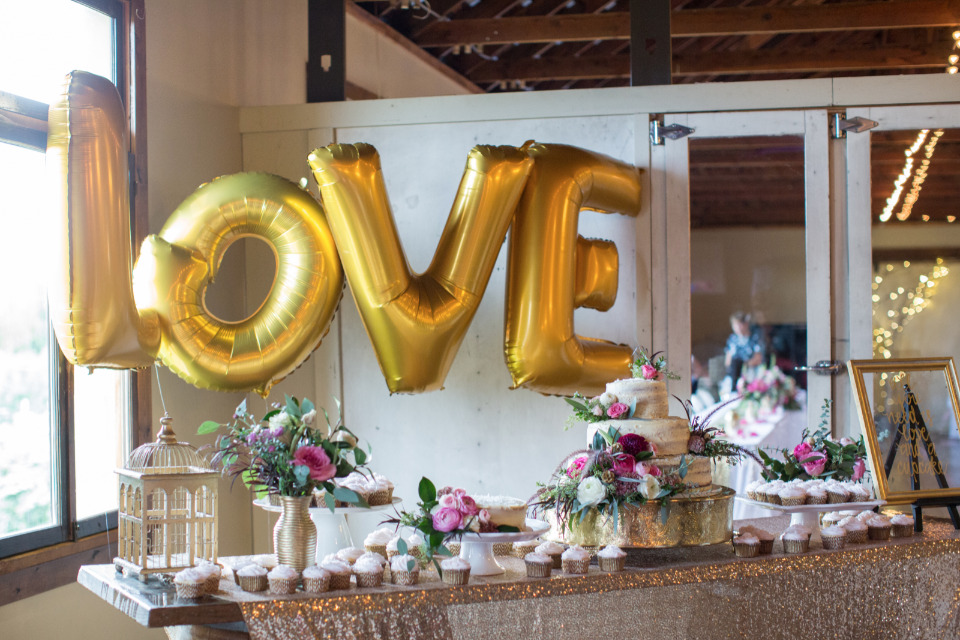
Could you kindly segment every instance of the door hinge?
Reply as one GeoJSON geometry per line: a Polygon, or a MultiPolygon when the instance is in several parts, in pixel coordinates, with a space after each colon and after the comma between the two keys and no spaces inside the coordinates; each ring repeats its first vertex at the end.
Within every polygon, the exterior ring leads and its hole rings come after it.
{"type": "Polygon", "coordinates": [[[660,146],[665,144],[665,138],[676,140],[687,136],[695,132],[695,129],[683,125],[677,124],[664,125],[662,119],[654,119],[650,121],[649,132],[651,144],[655,146],[660,146]]]}
{"type": "Polygon", "coordinates": [[[859,133],[869,130],[878,126],[878,122],[859,116],[847,119],[846,114],[842,112],[832,113],[831,124],[831,137],[835,139],[840,139],[846,137],[847,132],[859,133]]]}

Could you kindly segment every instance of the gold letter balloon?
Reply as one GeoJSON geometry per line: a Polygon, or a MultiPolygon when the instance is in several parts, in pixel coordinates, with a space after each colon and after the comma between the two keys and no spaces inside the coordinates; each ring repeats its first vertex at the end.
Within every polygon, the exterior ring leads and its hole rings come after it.
{"type": "Polygon", "coordinates": [[[139,313],[135,305],[131,282],[132,256],[130,229],[127,157],[126,119],[120,96],[114,85],[102,77],[79,71],[67,75],[61,98],[49,108],[48,123],[47,161],[53,202],[60,220],[52,229],[51,275],[48,287],[50,316],[60,348],[68,360],[75,365],[117,368],[148,367],[153,361],[160,339],[156,315],[139,313]]]}
{"type": "Polygon", "coordinates": [[[482,297],[533,162],[521,149],[511,147],[476,146],[469,154],[459,189],[431,264],[423,275],[412,274],[402,249],[382,176],[379,155],[371,145],[336,144],[313,151],[308,160],[318,183],[346,276],[390,392],[414,393],[440,389],[482,297]]]}

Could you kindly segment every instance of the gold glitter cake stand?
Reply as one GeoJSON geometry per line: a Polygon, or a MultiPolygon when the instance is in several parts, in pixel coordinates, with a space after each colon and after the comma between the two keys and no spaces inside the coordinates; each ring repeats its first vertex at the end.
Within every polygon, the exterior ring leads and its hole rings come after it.
{"type": "Polygon", "coordinates": [[[532,519],[526,519],[526,531],[514,532],[467,533],[461,537],[459,556],[470,564],[470,573],[474,576],[487,576],[503,574],[506,570],[496,559],[493,549],[495,543],[510,543],[524,541],[536,538],[549,530],[550,525],[544,521],[532,519]]]}

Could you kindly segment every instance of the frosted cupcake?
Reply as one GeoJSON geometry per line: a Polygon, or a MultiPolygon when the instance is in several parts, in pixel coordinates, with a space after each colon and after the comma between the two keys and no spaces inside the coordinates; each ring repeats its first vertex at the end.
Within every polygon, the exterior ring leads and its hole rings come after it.
{"type": "Polygon", "coordinates": [[[512,544],[508,542],[501,542],[499,543],[494,543],[492,549],[495,556],[508,556],[513,555],[513,551],[512,544]]]}
{"type": "Polygon", "coordinates": [[[755,500],[761,500],[758,496],[758,489],[763,486],[764,482],[763,480],[755,480],[747,484],[745,491],[750,499],[755,500]]]}
{"type": "Polygon", "coordinates": [[[868,532],[868,536],[870,540],[879,541],[884,541],[890,539],[892,525],[888,519],[882,516],[876,516],[866,521],[868,532]]]}
{"type": "Polygon", "coordinates": [[[205,578],[205,593],[214,594],[219,591],[219,585],[221,577],[221,567],[218,565],[206,560],[202,560],[198,564],[196,568],[205,578]]]}
{"type": "Polygon", "coordinates": [[[251,563],[239,569],[237,573],[239,580],[239,586],[243,591],[252,592],[258,592],[266,590],[268,586],[268,570],[264,567],[256,563],[251,563]]]}
{"type": "Polygon", "coordinates": [[[527,554],[535,552],[536,548],[542,541],[538,539],[528,540],[516,542],[513,543],[511,551],[513,556],[524,560],[527,554]]]}
{"type": "Polygon", "coordinates": [[[353,572],[356,576],[357,583],[358,587],[365,588],[373,588],[382,586],[384,566],[372,556],[366,556],[357,559],[353,566],[353,572]]]}
{"type": "Polygon", "coordinates": [[[796,527],[790,526],[781,535],[781,539],[785,552],[790,554],[805,553],[809,550],[809,545],[810,533],[803,527],[796,527]]]}
{"type": "Polygon", "coordinates": [[[780,490],[783,488],[782,484],[776,483],[771,483],[757,492],[763,497],[763,501],[774,504],[781,504],[779,494],[780,490]]]}
{"type": "Polygon", "coordinates": [[[823,548],[834,550],[843,548],[846,541],[847,533],[846,529],[838,525],[834,525],[821,529],[820,532],[823,548]]]}
{"type": "Polygon", "coordinates": [[[748,534],[756,537],[759,541],[759,555],[766,555],[772,553],[775,537],[772,533],[762,529],[748,525],[739,528],[740,535],[748,534]]]}
{"type": "Polygon", "coordinates": [[[468,583],[470,574],[470,563],[459,557],[452,557],[444,560],[439,564],[442,572],[442,579],[444,583],[455,585],[465,585],[468,583]]]}
{"type": "Polygon", "coordinates": [[[624,551],[615,545],[608,545],[597,553],[599,567],[602,571],[617,572],[624,570],[627,555],[624,551]]]}
{"type": "Polygon", "coordinates": [[[385,568],[388,562],[384,556],[378,553],[368,551],[361,555],[357,560],[357,562],[366,558],[370,558],[379,563],[382,568],[385,568]]]}
{"type": "Polygon", "coordinates": [[[394,488],[394,484],[384,476],[374,472],[366,484],[369,491],[367,498],[368,504],[372,506],[386,505],[392,503],[394,488]]]}
{"type": "Polygon", "coordinates": [[[263,567],[269,571],[270,570],[277,566],[278,562],[275,554],[262,554],[258,555],[252,557],[253,562],[263,567]]]}
{"type": "Polygon", "coordinates": [[[733,539],[733,544],[735,552],[738,557],[745,558],[755,557],[759,554],[760,542],[758,538],[749,533],[743,534],[733,539]]]}
{"type": "Polygon", "coordinates": [[[877,512],[870,510],[866,510],[858,513],[856,517],[860,521],[864,522],[877,516],[878,514],[877,512]]]}
{"type": "Polygon", "coordinates": [[[804,504],[806,497],[806,491],[798,486],[788,486],[780,491],[778,495],[780,499],[780,504],[784,506],[799,506],[804,504]]]}
{"type": "Polygon", "coordinates": [[[861,484],[854,484],[848,487],[847,487],[851,497],[851,501],[856,502],[869,502],[872,498],[872,492],[865,486],[861,484]]]}
{"type": "Polygon", "coordinates": [[[850,494],[845,488],[839,485],[832,485],[827,487],[828,504],[837,504],[849,502],[850,494]]]}
{"type": "Polygon", "coordinates": [[[337,560],[322,563],[321,568],[328,572],[330,575],[329,589],[334,590],[349,589],[352,570],[350,565],[344,562],[337,560]]]}
{"type": "Polygon", "coordinates": [[[303,588],[306,593],[321,593],[326,592],[329,588],[331,576],[329,572],[315,565],[305,568],[301,575],[303,588]]]}
{"type": "Polygon", "coordinates": [[[195,599],[199,598],[206,593],[206,574],[194,568],[188,568],[177,573],[174,578],[174,583],[178,598],[195,599]]]}
{"type": "Polygon", "coordinates": [[[268,576],[267,575],[270,592],[281,595],[291,594],[295,592],[299,581],[299,572],[291,567],[284,565],[280,565],[269,571],[268,576]]]}
{"type": "Polygon", "coordinates": [[[891,528],[891,535],[895,538],[910,537],[914,535],[914,526],[915,522],[914,517],[902,514],[894,515],[890,520],[891,528]]]}
{"type": "MultiPolygon", "coordinates": [[[[406,553],[415,556],[418,560],[422,558],[422,553],[420,548],[424,543],[423,537],[415,534],[403,538],[407,548],[406,553]]],[[[396,535],[387,543],[386,551],[388,560],[394,556],[400,554],[398,546],[402,536],[396,535]]]]}
{"type": "Polygon", "coordinates": [[[564,547],[552,541],[548,541],[539,545],[535,548],[535,552],[547,555],[553,560],[553,569],[560,569],[562,565],[562,555],[564,551],[564,547]]]}
{"type": "Polygon", "coordinates": [[[390,562],[391,576],[391,583],[404,586],[413,586],[418,584],[420,571],[419,563],[414,556],[407,554],[395,555],[390,562]]]}
{"type": "Polygon", "coordinates": [[[821,521],[821,525],[822,527],[837,525],[845,516],[841,516],[839,512],[828,512],[822,516],[821,521]]]}
{"type": "Polygon", "coordinates": [[[534,552],[530,552],[523,557],[526,569],[527,577],[538,578],[544,578],[551,576],[553,565],[553,559],[549,556],[545,554],[534,552]]]}
{"type": "Polygon", "coordinates": [[[806,504],[812,504],[816,505],[825,504],[828,502],[828,498],[826,490],[821,486],[814,486],[806,490],[806,504]]]}
{"type": "Polygon", "coordinates": [[[574,545],[566,549],[561,555],[561,563],[564,572],[574,574],[587,574],[590,562],[590,553],[578,545],[574,545]]]}
{"type": "Polygon", "coordinates": [[[368,551],[378,553],[382,556],[387,557],[387,544],[397,533],[389,528],[382,528],[374,531],[367,535],[364,541],[364,548],[368,551]]]}
{"type": "Polygon", "coordinates": [[[847,542],[854,544],[861,544],[867,542],[868,538],[868,529],[866,524],[862,521],[856,518],[854,518],[842,526],[843,526],[847,533],[847,542]]]}
{"type": "Polygon", "coordinates": [[[359,557],[366,553],[365,549],[354,547],[347,547],[336,552],[336,556],[342,561],[352,565],[356,562],[359,557]]]}

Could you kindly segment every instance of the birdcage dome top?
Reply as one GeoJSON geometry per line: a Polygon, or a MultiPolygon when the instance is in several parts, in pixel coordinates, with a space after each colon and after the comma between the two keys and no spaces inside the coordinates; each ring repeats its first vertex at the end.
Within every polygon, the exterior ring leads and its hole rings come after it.
{"type": "Polygon", "coordinates": [[[161,429],[155,442],[147,443],[136,448],[130,455],[124,468],[128,470],[152,474],[213,473],[195,448],[186,442],[179,442],[171,426],[173,419],[166,413],[161,419],[161,429]]]}

